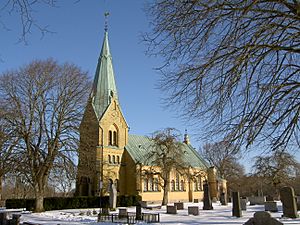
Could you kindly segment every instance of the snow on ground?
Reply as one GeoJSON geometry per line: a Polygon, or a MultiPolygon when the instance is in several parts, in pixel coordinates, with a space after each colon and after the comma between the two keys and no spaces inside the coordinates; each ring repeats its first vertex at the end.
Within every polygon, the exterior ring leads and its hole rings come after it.
{"type": "MultiPolygon", "coordinates": [[[[232,217],[232,205],[222,206],[218,203],[213,203],[214,210],[202,210],[202,203],[184,203],[185,210],[177,210],[177,215],[166,214],[166,207],[162,207],[161,209],[151,210],[144,210],[141,212],[156,213],[160,213],[160,223],[156,223],[163,225],[167,224],[176,225],[186,224],[193,225],[199,224],[204,225],[217,225],[221,224],[230,225],[240,225],[246,222],[250,218],[251,218],[256,211],[263,211],[265,206],[261,205],[247,206],[247,211],[243,211],[243,217],[240,218],[232,217]],[[187,207],[191,205],[200,207],[200,214],[197,216],[188,215],[187,207]]],[[[21,222],[29,222],[46,225],[74,225],[87,224],[94,225],[99,224],[104,225],[117,224],[115,223],[97,223],[97,216],[95,215],[90,216],[82,215],[82,212],[92,211],[95,209],[71,209],[69,210],[48,211],[43,213],[26,213],[21,215],[21,222]]],[[[271,213],[272,217],[276,218],[284,224],[296,224],[300,225],[300,218],[295,219],[281,218],[282,212],[282,206],[280,202],[278,202],[279,213],[271,213]]],[[[127,212],[135,212],[135,207],[129,207],[127,212]]],[[[141,225],[145,223],[140,222],[137,224],[141,225]]]]}

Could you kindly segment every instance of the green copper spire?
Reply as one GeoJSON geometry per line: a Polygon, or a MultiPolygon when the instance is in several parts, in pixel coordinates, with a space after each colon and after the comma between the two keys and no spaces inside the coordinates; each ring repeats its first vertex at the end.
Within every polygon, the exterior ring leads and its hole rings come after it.
{"type": "Polygon", "coordinates": [[[95,75],[94,79],[92,95],[92,101],[97,117],[100,119],[107,108],[111,102],[112,98],[118,100],[117,88],[116,87],[113,68],[112,59],[109,46],[107,29],[106,29],[103,43],[101,53],[99,58],[95,75]]]}

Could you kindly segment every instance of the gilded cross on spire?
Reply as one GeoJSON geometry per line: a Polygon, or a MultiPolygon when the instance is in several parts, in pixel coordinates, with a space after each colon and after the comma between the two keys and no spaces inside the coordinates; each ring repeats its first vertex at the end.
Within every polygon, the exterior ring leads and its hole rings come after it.
{"type": "Polygon", "coordinates": [[[104,14],[105,18],[105,28],[104,29],[106,33],[108,29],[108,20],[109,12],[105,12],[104,14]]]}

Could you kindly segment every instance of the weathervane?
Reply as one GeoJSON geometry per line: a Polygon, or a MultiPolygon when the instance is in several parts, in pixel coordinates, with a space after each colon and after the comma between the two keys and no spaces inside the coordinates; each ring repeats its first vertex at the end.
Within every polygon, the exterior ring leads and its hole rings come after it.
{"type": "Polygon", "coordinates": [[[105,18],[105,32],[107,32],[108,28],[108,20],[109,12],[105,12],[104,14],[105,18]]]}

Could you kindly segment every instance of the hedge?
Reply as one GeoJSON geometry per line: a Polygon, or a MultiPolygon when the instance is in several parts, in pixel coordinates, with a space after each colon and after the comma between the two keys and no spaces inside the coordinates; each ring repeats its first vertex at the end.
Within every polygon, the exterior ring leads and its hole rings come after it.
{"type": "MultiPolygon", "coordinates": [[[[69,209],[82,208],[100,208],[100,197],[50,197],[48,198],[44,198],[44,208],[46,211],[53,210],[69,209]]],[[[35,199],[6,199],[6,209],[17,208],[26,208],[26,210],[33,211],[35,203],[35,199]]],[[[121,206],[125,207],[130,206],[137,205],[141,198],[140,196],[117,196],[117,207],[121,206]]],[[[102,207],[109,207],[109,197],[104,195],[101,200],[102,207]]]]}

